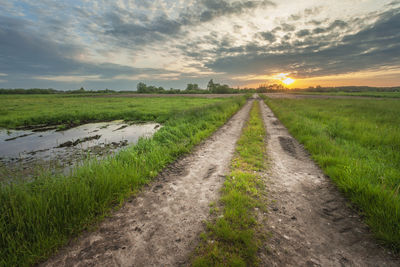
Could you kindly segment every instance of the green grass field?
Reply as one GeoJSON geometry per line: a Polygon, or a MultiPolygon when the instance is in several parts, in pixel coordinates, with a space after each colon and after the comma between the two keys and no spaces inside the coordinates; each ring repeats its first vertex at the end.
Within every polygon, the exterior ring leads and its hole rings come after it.
{"type": "MultiPolygon", "coordinates": [[[[189,99],[185,98],[151,99],[118,99],[117,103],[115,99],[91,99],[87,101],[101,101],[97,109],[85,107],[86,98],[72,98],[65,101],[72,101],[74,107],[82,106],[90,115],[90,111],[102,113],[102,104],[112,111],[112,102],[116,106],[114,115],[120,114],[118,107],[132,104],[134,108],[139,102],[149,115],[153,109],[154,114],[168,114],[162,128],[150,139],[142,139],[136,144],[112,157],[99,161],[89,161],[76,169],[71,176],[45,176],[37,177],[28,183],[0,184],[0,266],[29,266],[46,259],[53,252],[68,241],[71,237],[76,236],[85,229],[90,229],[94,223],[110,213],[113,207],[118,207],[127,197],[131,196],[143,186],[151,181],[163,168],[183,154],[188,152],[198,143],[211,135],[216,129],[224,124],[245,102],[245,96],[226,99],[189,99]]],[[[38,111],[39,101],[46,101],[41,97],[34,97],[32,114],[38,111]]],[[[53,102],[53,106],[45,106],[46,116],[51,119],[50,107],[57,107],[53,102]]],[[[29,111],[25,109],[24,118],[29,118],[29,111]]],[[[17,118],[19,113],[15,110],[10,112],[17,118]]],[[[57,114],[64,114],[63,109],[59,109],[57,114]]],[[[21,103],[28,100],[21,96],[21,103]]],[[[51,97],[47,100],[62,101],[51,97]]],[[[69,111],[73,108],[63,108],[69,111]]]]}
{"type": "Polygon", "coordinates": [[[299,94],[319,95],[324,95],[343,96],[359,96],[368,97],[387,98],[400,98],[400,92],[351,92],[305,92],[297,91],[292,93],[299,94]]]}
{"type": "Polygon", "coordinates": [[[266,102],[295,138],[303,143],[314,159],[324,171],[351,200],[365,217],[365,220],[378,238],[395,250],[400,251],[400,104],[399,100],[385,99],[380,100],[362,99],[268,99],[266,102]]]}
{"type": "Polygon", "coordinates": [[[265,128],[262,121],[258,101],[253,104],[249,119],[237,144],[235,155],[232,161],[231,173],[226,178],[222,191],[222,195],[220,201],[220,205],[212,205],[211,212],[219,217],[214,220],[207,223],[207,232],[202,234],[202,241],[196,251],[196,254],[193,260],[193,266],[253,266],[257,264],[257,252],[263,238],[263,234],[258,230],[255,209],[257,207],[264,210],[266,207],[266,200],[265,196],[264,185],[260,177],[259,172],[265,168],[265,146],[264,139],[266,135],[265,128]]]}
{"type": "Polygon", "coordinates": [[[226,98],[210,98],[188,97],[157,97],[151,98],[119,97],[95,97],[75,95],[2,95],[0,98],[0,127],[12,128],[19,126],[24,126],[42,124],[56,125],[65,124],[80,124],[95,121],[104,121],[117,119],[121,119],[133,121],[150,121],[165,122],[171,115],[189,109],[226,101],[230,101],[226,98]]]}

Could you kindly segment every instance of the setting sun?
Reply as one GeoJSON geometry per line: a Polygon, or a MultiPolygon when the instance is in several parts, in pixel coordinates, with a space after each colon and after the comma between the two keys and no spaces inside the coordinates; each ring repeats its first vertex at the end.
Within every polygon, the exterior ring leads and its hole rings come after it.
{"type": "Polygon", "coordinates": [[[291,78],[287,78],[283,80],[282,79],[282,83],[286,84],[284,85],[289,85],[295,82],[295,80],[291,78]]]}

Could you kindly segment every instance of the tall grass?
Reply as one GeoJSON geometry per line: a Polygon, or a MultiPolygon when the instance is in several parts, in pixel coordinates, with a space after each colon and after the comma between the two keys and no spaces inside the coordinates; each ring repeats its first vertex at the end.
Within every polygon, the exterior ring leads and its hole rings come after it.
{"type": "Polygon", "coordinates": [[[77,169],[71,176],[39,177],[29,183],[18,183],[7,185],[0,185],[0,266],[28,266],[45,259],[58,247],[66,243],[71,237],[76,235],[110,212],[111,208],[122,203],[124,199],[138,191],[141,187],[155,177],[160,170],[207,137],[219,127],[245,103],[245,97],[239,97],[204,107],[187,110],[171,116],[160,130],[150,139],[142,139],[135,145],[113,157],[99,162],[95,161],[87,162],[84,166],[77,169]]]}
{"type": "MultiPolygon", "coordinates": [[[[297,94],[318,95],[323,95],[344,96],[359,96],[366,97],[387,98],[400,98],[400,92],[378,92],[380,91],[372,92],[374,91],[368,92],[343,92],[345,91],[339,92],[305,92],[297,91],[292,93],[297,94]]],[[[291,93],[293,92],[288,92],[291,93]]]]}
{"type": "Polygon", "coordinates": [[[261,117],[258,102],[255,102],[252,108],[249,121],[243,131],[242,135],[238,141],[234,158],[232,161],[231,173],[227,176],[222,191],[222,196],[220,202],[223,211],[219,212],[219,207],[212,207],[212,211],[217,213],[218,218],[212,221],[207,224],[207,232],[202,235],[203,239],[196,252],[196,256],[193,260],[193,266],[252,266],[257,265],[257,259],[256,255],[261,241],[261,235],[257,231],[257,225],[255,207],[261,208],[265,207],[265,191],[263,191],[263,185],[258,172],[265,168],[265,129],[261,117]]]}
{"type": "Polygon", "coordinates": [[[400,247],[400,106],[399,100],[331,99],[268,99],[267,103],[278,117],[288,128],[291,133],[302,143],[311,154],[313,158],[325,172],[361,211],[365,218],[366,223],[370,226],[377,238],[381,240],[393,249],[399,251],[400,247]]]}

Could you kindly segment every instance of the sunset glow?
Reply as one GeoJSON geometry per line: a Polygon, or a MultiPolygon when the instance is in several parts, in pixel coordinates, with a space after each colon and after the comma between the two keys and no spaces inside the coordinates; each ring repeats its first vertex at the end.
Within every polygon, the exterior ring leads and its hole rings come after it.
{"type": "Polygon", "coordinates": [[[144,1],[131,0],[121,1],[67,1],[62,5],[57,1],[10,0],[3,3],[0,9],[0,59],[0,88],[52,88],[69,90],[83,87],[96,90],[100,89],[133,90],[140,81],[159,86],[185,89],[188,83],[197,83],[200,88],[206,88],[209,79],[236,87],[257,86],[261,84],[281,84],[291,88],[303,88],[320,85],[335,86],[349,85],[400,86],[400,35],[398,29],[400,18],[400,2],[391,0],[344,0],[339,2],[332,0],[321,1],[311,0],[281,1],[269,0],[190,0],[186,1],[166,0],[144,1]],[[391,69],[388,73],[381,73],[382,68],[391,69]]]}
{"type": "Polygon", "coordinates": [[[295,80],[291,78],[287,78],[283,80],[282,83],[286,85],[290,85],[294,83],[295,81],[295,80]]]}

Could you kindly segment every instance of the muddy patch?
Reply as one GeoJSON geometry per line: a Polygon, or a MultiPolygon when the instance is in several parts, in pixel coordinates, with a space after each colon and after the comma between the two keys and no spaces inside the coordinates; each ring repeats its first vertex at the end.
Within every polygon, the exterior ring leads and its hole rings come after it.
{"type": "Polygon", "coordinates": [[[217,170],[217,166],[215,164],[214,166],[210,166],[207,172],[206,173],[206,174],[203,179],[207,179],[210,178],[211,175],[217,170]]]}
{"type": "Polygon", "coordinates": [[[279,136],[278,139],[281,146],[284,151],[290,155],[290,156],[295,157],[297,156],[296,147],[294,144],[293,139],[289,137],[283,136],[279,136]]]}
{"type": "Polygon", "coordinates": [[[77,139],[74,141],[68,141],[63,143],[56,147],[57,148],[70,147],[75,146],[81,143],[87,142],[93,140],[97,140],[101,138],[101,135],[94,135],[96,136],[91,136],[78,139],[77,139]]]}
{"type": "MultiPolygon", "coordinates": [[[[114,121],[112,122],[94,123],[81,125],[64,131],[58,131],[54,129],[44,131],[28,130],[0,130],[0,171],[1,179],[5,180],[20,176],[23,177],[36,175],[45,170],[51,171],[58,170],[63,172],[70,169],[76,164],[87,158],[102,157],[110,155],[130,144],[136,143],[140,137],[151,137],[160,127],[158,123],[135,124],[130,125],[121,121],[114,121]]],[[[44,126],[40,129],[44,130],[44,126]]]]}

